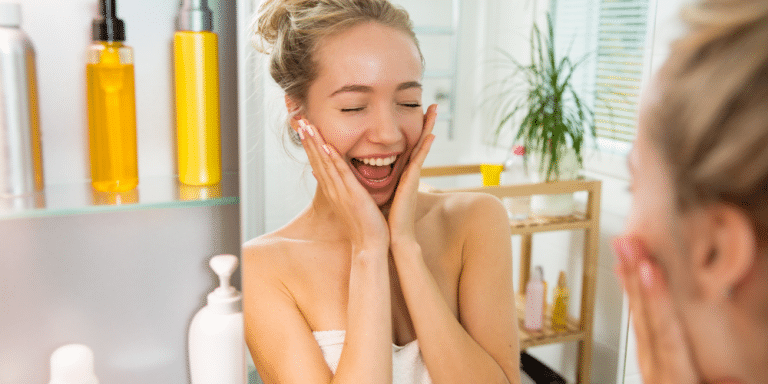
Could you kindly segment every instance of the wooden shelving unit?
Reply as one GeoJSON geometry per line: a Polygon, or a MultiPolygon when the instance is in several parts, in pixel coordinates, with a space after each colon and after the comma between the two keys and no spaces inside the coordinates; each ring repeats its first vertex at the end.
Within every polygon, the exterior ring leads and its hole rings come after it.
{"type": "MultiPolygon", "coordinates": [[[[500,198],[521,196],[570,193],[586,191],[588,195],[586,210],[566,216],[546,217],[534,217],[520,221],[510,220],[510,228],[512,235],[521,235],[521,248],[519,285],[517,297],[517,306],[519,325],[520,346],[521,350],[536,346],[574,341],[579,342],[577,383],[590,384],[592,345],[592,333],[597,272],[601,189],[601,180],[579,179],[558,182],[515,185],[507,185],[441,190],[431,187],[426,183],[422,183],[422,190],[437,192],[479,192],[488,193],[500,198]],[[536,332],[526,330],[523,326],[525,301],[524,294],[531,270],[531,252],[534,233],[568,230],[584,230],[585,239],[583,256],[582,293],[579,319],[569,318],[566,331],[552,331],[549,307],[543,329],[536,332]]],[[[471,174],[477,174],[480,181],[480,164],[428,167],[422,169],[421,177],[441,177],[471,174]]]]}

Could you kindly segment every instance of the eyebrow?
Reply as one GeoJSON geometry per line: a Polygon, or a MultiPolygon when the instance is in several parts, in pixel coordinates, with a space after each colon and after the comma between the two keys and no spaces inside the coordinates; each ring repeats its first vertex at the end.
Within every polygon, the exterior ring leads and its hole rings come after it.
{"type": "MultiPolygon", "coordinates": [[[[356,84],[350,84],[343,86],[332,93],[331,93],[330,97],[334,96],[341,93],[350,92],[369,93],[373,92],[373,88],[371,86],[356,84]]],[[[399,91],[412,88],[422,88],[422,84],[416,81],[411,81],[402,83],[397,86],[396,91],[399,91]]]]}

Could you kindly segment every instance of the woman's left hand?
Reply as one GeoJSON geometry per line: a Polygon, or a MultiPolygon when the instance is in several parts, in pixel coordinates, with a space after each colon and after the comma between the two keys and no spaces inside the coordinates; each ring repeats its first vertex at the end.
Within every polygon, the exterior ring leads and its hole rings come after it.
{"type": "Polygon", "coordinates": [[[415,217],[416,199],[422,165],[430,149],[435,136],[431,133],[434,126],[437,114],[437,104],[429,105],[424,117],[423,130],[418,141],[411,151],[409,162],[400,178],[388,215],[388,224],[390,231],[391,245],[406,244],[410,242],[415,243],[415,217]]]}
{"type": "Polygon", "coordinates": [[[618,257],[617,273],[627,294],[632,315],[637,345],[638,362],[644,383],[665,384],[697,384],[702,382],[693,362],[691,354],[684,335],[682,326],[675,311],[663,274],[657,264],[653,261],[644,245],[640,240],[629,236],[616,239],[613,244],[614,250],[618,257]]]}

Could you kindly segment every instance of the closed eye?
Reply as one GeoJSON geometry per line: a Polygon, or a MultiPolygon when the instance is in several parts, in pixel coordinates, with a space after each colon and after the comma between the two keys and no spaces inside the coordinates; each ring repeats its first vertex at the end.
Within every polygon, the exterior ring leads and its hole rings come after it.
{"type": "Polygon", "coordinates": [[[400,105],[411,108],[417,108],[421,107],[421,104],[415,103],[404,103],[400,104],[400,105]]]}
{"type": "Polygon", "coordinates": [[[366,107],[358,107],[356,108],[343,108],[342,107],[341,112],[357,112],[361,111],[366,107]]]}

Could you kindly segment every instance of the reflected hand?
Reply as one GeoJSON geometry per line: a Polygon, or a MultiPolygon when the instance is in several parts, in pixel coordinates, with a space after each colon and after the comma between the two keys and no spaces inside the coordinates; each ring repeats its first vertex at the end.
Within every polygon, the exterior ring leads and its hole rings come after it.
{"type": "Polygon", "coordinates": [[[429,105],[425,114],[422,132],[418,141],[411,151],[409,161],[400,178],[388,215],[389,230],[393,245],[400,244],[415,243],[415,216],[416,200],[420,175],[423,163],[430,149],[435,137],[432,133],[437,115],[437,104],[429,105]]]}
{"type": "Polygon", "coordinates": [[[331,203],[334,212],[339,216],[349,233],[353,254],[364,250],[380,250],[384,255],[389,247],[389,233],[385,218],[373,199],[355,177],[347,164],[334,147],[326,143],[317,129],[305,120],[292,120],[292,124],[299,133],[303,146],[307,154],[315,176],[322,191],[331,203]]]}
{"type": "Polygon", "coordinates": [[[659,267],[655,264],[641,241],[632,237],[624,237],[614,240],[613,247],[619,261],[616,271],[628,296],[630,308],[633,316],[634,328],[637,344],[638,361],[644,383],[665,384],[693,384],[702,382],[693,362],[692,357],[663,275],[659,267]]]}

